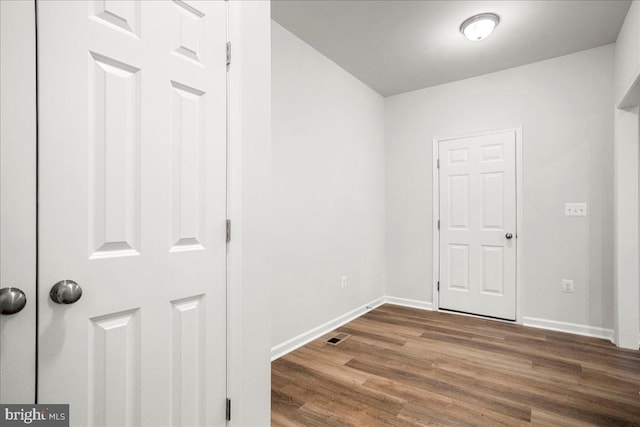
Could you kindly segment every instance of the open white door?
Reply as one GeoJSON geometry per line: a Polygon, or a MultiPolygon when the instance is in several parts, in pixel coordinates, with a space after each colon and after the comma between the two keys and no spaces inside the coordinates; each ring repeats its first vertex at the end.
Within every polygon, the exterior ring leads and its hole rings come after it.
{"type": "Polygon", "coordinates": [[[439,249],[440,265],[439,308],[512,320],[516,319],[516,142],[517,134],[515,130],[439,141],[439,177],[440,241],[439,249]]]}
{"type": "Polygon", "coordinates": [[[35,3],[31,1],[0,1],[0,172],[0,305],[8,314],[0,314],[0,403],[35,403],[36,272],[36,115],[35,76],[35,3]],[[18,304],[20,292],[26,299],[26,305],[18,304]],[[23,307],[20,311],[10,315],[11,308],[23,307]]]}
{"type": "Polygon", "coordinates": [[[225,424],[226,358],[226,3],[221,1],[38,1],[39,85],[39,304],[39,399],[40,403],[69,403],[72,426],[110,425],[187,426],[225,424]],[[58,304],[50,298],[49,289],[62,280],[72,280],[82,288],[82,297],[73,304],[58,304]]]}

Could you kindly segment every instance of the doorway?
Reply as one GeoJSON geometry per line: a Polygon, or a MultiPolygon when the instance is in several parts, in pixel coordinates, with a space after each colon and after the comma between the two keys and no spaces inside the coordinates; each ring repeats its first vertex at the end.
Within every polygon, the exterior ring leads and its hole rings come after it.
{"type": "Polygon", "coordinates": [[[482,133],[450,138],[434,139],[434,254],[435,275],[434,304],[436,308],[508,320],[517,320],[517,312],[521,249],[519,228],[522,221],[521,160],[521,127],[499,131],[482,133]]]}
{"type": "MultiPolygon", "coordinates": [[[[70,404],[72,425],[165,425],[218,425],[225,424],[227,379],[227,245],[226,241],[227,141],[227,4],[223,2],[43,2],[19,2],[37,9],[38,81],[38,296],[33,285],[27,306],[30,311],[3,320],[3,345],[7,336],[21,335],[23,342],[32,344],[37,326],[37,402],[70,404]],[[24,320],[28,331],[17,327],[24,320]],[[34,324],[37,299],[38,321],[34,324]]],[[[5,363],[29,353],[16,347],[2,345],[2,402],[33,403],[33,387],[20,397],[13,396],[14,375],[5,375],[5,363]]],[[[33,360],[12,367],[11,371],[35,373],[33,360]]],[[[35,228],[33,219],[25,225],[35,228]]],[[[29,173],[35,178],[35,167],[29,173]]]]}

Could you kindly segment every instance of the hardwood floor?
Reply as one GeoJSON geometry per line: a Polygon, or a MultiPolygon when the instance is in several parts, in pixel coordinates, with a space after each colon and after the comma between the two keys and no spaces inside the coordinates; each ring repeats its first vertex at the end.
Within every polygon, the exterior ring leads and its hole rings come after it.
{"type": "Polygon", "coordinates": [[[272,426],[335,426],[468,425],[527,425],[556,426],[615,425],[640,426],[640,351],[618,349],[608,341],[441,312],[431,312],[386,304],[336,330],[352,335],[336,346],[324,343],[334,332],[272,362],[272,426]]]}

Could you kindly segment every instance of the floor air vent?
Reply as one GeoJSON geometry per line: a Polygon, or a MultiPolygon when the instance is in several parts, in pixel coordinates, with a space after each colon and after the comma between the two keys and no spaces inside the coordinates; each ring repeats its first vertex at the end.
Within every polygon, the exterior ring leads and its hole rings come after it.
{"type": "Polygon", "coordinates": [[[328,344],[333,345],[337,345],[348,338],[351,335],[343,333],[339,333],[325,342],[328,344]]]}

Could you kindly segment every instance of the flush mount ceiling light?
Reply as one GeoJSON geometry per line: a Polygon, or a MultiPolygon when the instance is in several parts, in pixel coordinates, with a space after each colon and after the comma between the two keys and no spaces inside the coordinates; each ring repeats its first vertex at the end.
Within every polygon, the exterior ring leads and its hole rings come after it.
{"type": "Polygon", "coordinates": [[[460,32],[464,34],[466,38],[472,41],[479,41],[489,36],[493,31],[500,21],[500,19],[498,15],[491,13],[483,13],[471,17],[464,21],[460,27],[460,32]]]}

